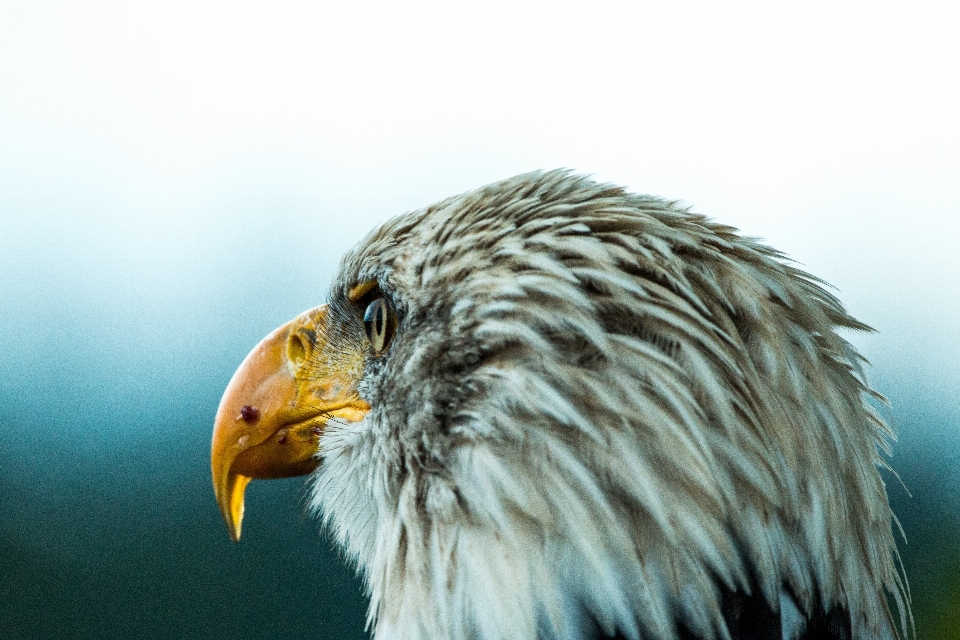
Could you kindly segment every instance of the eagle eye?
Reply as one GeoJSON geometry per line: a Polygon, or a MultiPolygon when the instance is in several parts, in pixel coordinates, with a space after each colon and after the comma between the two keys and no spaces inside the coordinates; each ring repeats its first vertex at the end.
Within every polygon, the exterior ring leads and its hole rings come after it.
{"type": "Polygon", "coordinates": [[[395,324],[395,315],[393,310],[383,297],[377,297],[367,307],[364,314],[364,324],[367,336],[376,354],[379,355],[385,351],[389,344],[394,332],[395,324]]]}

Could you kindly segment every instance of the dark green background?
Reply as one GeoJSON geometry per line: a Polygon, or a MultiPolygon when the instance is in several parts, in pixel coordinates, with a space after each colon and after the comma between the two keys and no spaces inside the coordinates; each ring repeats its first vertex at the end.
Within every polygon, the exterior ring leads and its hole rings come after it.
{"type": "MultiPolygon", "coordinates": [[[[164,311],[148,303],[127,313],[59,296],[56,289],[34,293],[34,300],[2,298],[0,389],[0,638],[362,638],[365,606],[359,581],[323,536],[316,520],[305,515],[303,479],[256,483],[250,486],[242,544],[231,543],[213,498],[209,468],[210,431],[221,391],[244,353],[282,316],[293,316],[295,307],[271,312],[270,283],[248,280],[248,297],[265,303],[266,309],[224,298],[212,286],[206,306],[174,305],[164,311]]],[[[80,293],[96,297],[96,287],[80,293]]]]}

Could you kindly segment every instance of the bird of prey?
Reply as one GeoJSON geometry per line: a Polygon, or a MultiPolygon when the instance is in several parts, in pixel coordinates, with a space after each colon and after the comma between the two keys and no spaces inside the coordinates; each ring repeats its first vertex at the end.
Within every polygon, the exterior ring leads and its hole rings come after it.
{"type": "Polygon", "coordinates": [[[246,358],[225,390],[216,418],[212,447],[213,485],[231,537],[239,540],[245,488],[251,479],[311,474],[310,504],[360,570],[370,597],[368,623],[377,639],[565,640],[614,637],[633,640],[876,639],[909,635],[912,616],[892,530],[895,523],[880,472],[894,434],[871,405],[882,398],[865,383],[861,357],[838,329],[866,330],[817,279],[793,266],[781,253],[676,204],[562,171],[523,174],[394,218],[376,229],[343,258],[326,304],[305,312],[267,336],[246,358]]]}

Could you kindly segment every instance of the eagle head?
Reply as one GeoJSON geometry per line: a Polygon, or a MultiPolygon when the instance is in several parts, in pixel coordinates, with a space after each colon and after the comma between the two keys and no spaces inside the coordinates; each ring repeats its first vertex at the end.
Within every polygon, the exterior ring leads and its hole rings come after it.
{"type": "Polygon", "coordinates": [[[892,433],[866,400],[879,397],[865,384],[859,355],[837,329],[864,329],[816,279],[788,264],[780,253],[672,203],[557,171],[518,176],[389,220],[344,257],[326,305],[307,311],[270,334],[248,355],[228,385],[217,414],[211,456],[216,497],[233,539],[239,539],[245,486],[252,479],[311,474],[310,502],[362,573],[371,598],[369,620],[377,638],[527,639],[544,638],[888,638],[898,634],[888,594],[905,622],[910,616],[891,529],[892,516],[879,472],[892,433]]]}

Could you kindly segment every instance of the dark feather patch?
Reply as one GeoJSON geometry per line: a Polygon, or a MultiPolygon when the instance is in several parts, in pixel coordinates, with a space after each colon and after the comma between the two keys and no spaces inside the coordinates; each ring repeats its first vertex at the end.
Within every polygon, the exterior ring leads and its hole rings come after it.
{"type": "MultiPolygon", "coordinates": [[[[852,640],[850,615],[844,608],[835,605],[829,612],[819,611],[813,616],[806,619],[805,627],[798,637],[790,638],[783,635],[783,624],[780,611],[773,610],[755,586],[751,596],[739,591],[733,591],[721,586],[723,615],[731,640],[852,640]]],[[[628,640],[619,630],[612,636],[605,633],[595,622],[581,640],[628,640]]],[[[703,638],[693,633],[679,619],[677,633],[678,640],[714,640],[711,638],[703,638]]]]}
{"type": "Polygon", "coordinates": [[[851,640],[852,636],[850,616],[843,608],[836,606],[828,613],[819,612],[808,621],[806,629],[798,640],[851,640]]]}

